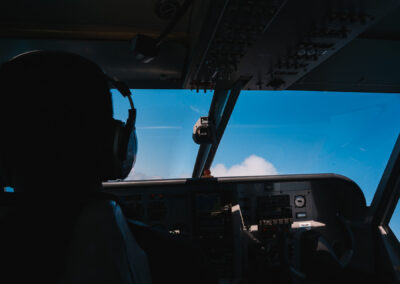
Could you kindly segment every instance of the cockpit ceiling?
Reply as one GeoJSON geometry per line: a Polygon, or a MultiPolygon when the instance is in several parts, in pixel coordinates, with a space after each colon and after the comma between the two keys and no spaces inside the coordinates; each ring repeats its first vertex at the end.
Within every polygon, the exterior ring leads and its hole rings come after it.
{"type": "Polygon", "coordinates": [[[162,45],[159,58],[148,64],[141,64],[130,51],[129,46],[129,42],[125,41],[73,40],[55,40],[33,39],[12,39],[8,38],[0,40],[0,61],[4,61],[23,52],[34,50],[62,50],[79,54],[99,64],[107,74],[118,78],[126,83],[130,88],[139,89],[180,89],[182,86],[181,79],[184,62],[185,47],[172,41],[162,45]]]}
{"type": "Polygon", "coordinates": [[[22,52],[34,49],[63,50],[78,53],[99,63],[106,72],[123,80],[132,88],[173,89],[179,88],[208,89],[228,87],[242,75],[253,75],[246,88],[258,90],[280,90],[284,89],[307,90],[386,92],[400,92],[400,72],[398,68],[400,61],[400,0],[377,1],[373,0],[286,0],[233,0],[195,1],[161,46],[158,58],[146,64],[136,59],[132,51],[131,39],[139,33],[156,38],[168,26],[169,20],[163,19],[155,12],[160,3],[183,4],[184,0],[153,0],[141,1],[133,0],[97,1],[85,0],[43,1],[14,0],[2,3],[0,14],[0,60],[4,61],[22,52]]]}
{"type": "MultiPolygon", "coordinates": [[[[15,0],[11,1],[3,1],[0,14],[2,29],[2,34],[14,35],[48,37],[76,39],[77,38],[88,39],[130,39],[138,32],[151,35],[157,35],[162,31],[165,26],[167,21],[160,18],[155,12],[156,3],[162,1],[156,0],[137,1],[131,0],[115,0],[111,1],[103,0],[74,0],[54,1],[40,0],[36,1],[20,0],[15,0]]],[[[190,14],[189,12],[177,26],[173,32],[177,35],[186,36],[188,31],[190,14]]]]}

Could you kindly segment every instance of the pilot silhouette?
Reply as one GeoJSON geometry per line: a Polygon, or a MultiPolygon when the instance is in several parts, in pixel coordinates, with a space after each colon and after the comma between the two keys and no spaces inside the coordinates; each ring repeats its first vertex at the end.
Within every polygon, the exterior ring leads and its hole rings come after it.
{"type": "Polygon", "coordinates": [[[129,89],[121,83],[105,75],[98,65],[80,56],[62,52],[33,51],[20,55],[0,65],[0,187],[12,186],[16,193],[0,193],[0,283],[214,283],[215,277],[210,271],[200,249],[187,240],[176,239],[164,232],[157,232],[151,228],[125,219],[116,197],[102,193],[102,181],[125,178],[133,166],[137,150],[135,128],[136,111],[131,100],[129,89]],[[132,106],[126,123],[114,120],[110,87],[117,88],[132,106]]]}
{"type": "MultiPolygon", "coordinates": [[[[118,82],[106,76],[96,64],[78,55],[60,52],[35,51],[20,55],[1,65],[0,74],[1,89],[0,102],[0,127],[1,131],[0,152],[0,185],[14,187],[13,205],[1,215],[1,230],[0,241],[1,254],[0,277],[8,277],[3,283],[37,282],[64,283],[152,283],[146,255],[136,242],[118,205],[107,196],[100,194],[103,180],[125,178],[133,165],[136,153],[135,118],[136,112],[130,97],[131,107],[128,121],[124,123],[113,119],[112,103],[109,84],[113,84],[125,96],[129,96],[129,89],[125,88],[118,82]]],[[[7,196],[3,193],[2,203],[7,203],[7,196]]]]}

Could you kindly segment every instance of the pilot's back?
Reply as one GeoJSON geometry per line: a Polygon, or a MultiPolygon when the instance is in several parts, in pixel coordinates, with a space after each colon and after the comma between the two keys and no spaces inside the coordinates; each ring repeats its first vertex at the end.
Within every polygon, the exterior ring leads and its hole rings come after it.
{"type": "Polygon", "coordinates": [[[114,201],[102,199],[92,199],[57,202],[53,200],[30,198],[23,197],[14,204],[3,217],[1,221],[2,230],[0,248],[2,252],[1,257],[1,283],[30,283],[34,282],[45,283],[150,283],[146,256],[137,244],[129,230],[119,207],[114,201]]]}

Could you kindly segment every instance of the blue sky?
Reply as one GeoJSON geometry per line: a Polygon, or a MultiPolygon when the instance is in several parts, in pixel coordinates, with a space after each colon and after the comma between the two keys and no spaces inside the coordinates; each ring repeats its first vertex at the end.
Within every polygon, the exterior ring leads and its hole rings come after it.
{"type": "MultiPolygon", "coordinates": [[[[400,131],[400,117],[398,113],[400,106],[400,94],[344,93],[312,92],[294,91],[242,91],[215,158],[212,172],[215,176],[261,174],[337,173],[353,179],[364,192],[368,205],[372,200],[373,196],[400,131]]],[[[207,115],[212,96],[211,92],[204,93],[186,90],[133,90],[133,99],[138,110],[137,131],[139,146],[138,159],[134,170],[128,178],[135,179],[190,177],[198,149],[191,136],[193,126],[199,117],[207,115]]],[[[121,95],[114,95],[114,116],[119,119],[126,119],[129,104],[121,95]]]]}

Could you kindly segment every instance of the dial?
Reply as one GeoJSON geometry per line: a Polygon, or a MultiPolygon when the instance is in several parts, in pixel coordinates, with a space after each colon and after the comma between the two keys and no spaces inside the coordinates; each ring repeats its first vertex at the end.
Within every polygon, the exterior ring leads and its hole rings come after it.
{"type": "Polygon", "coordinates": [[[306,201],[304,196],[300,195],[299,196],[295,196],[294,202],[296,207],[299,208],[301,208],[305,206],[306,201]]]}

